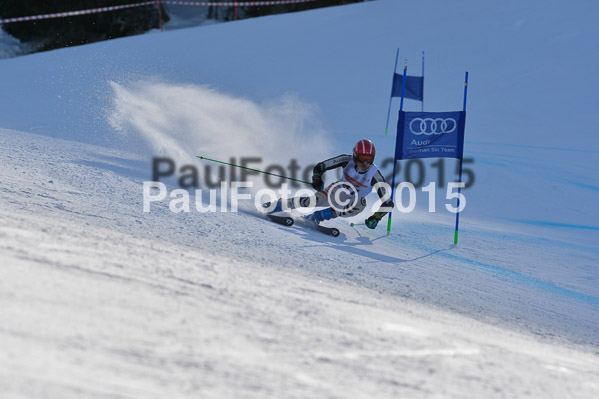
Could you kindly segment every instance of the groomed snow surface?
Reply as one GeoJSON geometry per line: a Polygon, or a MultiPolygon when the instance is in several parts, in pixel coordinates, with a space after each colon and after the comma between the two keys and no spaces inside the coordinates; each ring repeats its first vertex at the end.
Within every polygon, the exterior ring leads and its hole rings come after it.
{"type": "MultiPolygon", "coordinates": [[[[336,240],[305,229],[287,230],[248,213],[173,215],[164,204],[150,214],[142,214],[138,174],[144,161],[134,154],[2,129],[2,201],[1,220],[2,286],[0,389],[5,397],[359,397],[594,397],[598,390],[599,361],[593,349],[574,349],[563,338],[547,339],[547,331],[562,331],[559,323],[567,319],[569,328],[584,332],[596,322],[597,302],[531,286],[492,270],[475,270],[460,257],[474,255],[491,232],[482,230],[466,232],[461,247],[449,249],[446,229],[429,223],[408,223],[397,241],[389,241],[383,233],[356,233],[345,227],[346,236],[336,240]],[[443,310],[441,301],[484,314],[485,307],[507,307],[495,311],[524,330],[531,326],[544,340],[443,310]],[[547,319],[546,329],[535,326],[536,317],[547,319]],[[411,242],[429,239],[429,250],[411,242]],[[579,314],[569,319],[572,308],[579,314]]],[[[493,248],[506,253],[505,241],[526,244],[513,235],[493,248]]]]}
{"type": "MultiPolygon", "coordinates": [[[[492,7],[472,0],[456,6],[431,2],[378,1],[140,36],[0,61],[3,90],[0,107],[0,398],[444,398],[571,398],[599,398],[599,280],[598,141],[593,134],[598,103],[592,87],[598,56],[588,50],[599,32],[587,4],[524,6],[513,0],[492,7]],[[391,237],[382,225],[374,231],[339,220],[328,222],[343,231],[336,239],[298,225],[288,228],[268,222],[247,200],[237,212],[198,213],[193,201],[209,202],[209,193],[191,194],[191,212],[172,213],[167,200],[151,203],[151,212],[143,213],[142,182],[150,180],[153,156],[172,157],[178,166],[195,165],[203,175],[205,166],[195,155],[225,159],[259,155],[265,163],[286,165],[292,157],[305,165],[349,150],[356,140],[368,135],[376,143],[380,160],[393,154],[393,137],[383,136],[391,69],[397,45],[413,65],[419,65],[421,49],[428,51],[425,110],[460,109],[464,68],[471,72],[470,102],[466,132],[466,154],[474,159],[475,184],[464,192],[469,202],[462,216],[459,246],[452,246],[454,217],[445,210],[445,191],[438,189],[436,213],[427,213],[427,196],[419,192],[417,210],[406,215],[395,210],[391,237]],[[507,75],[520,81],[508,96],[499,85],[507,75]],[[560,67],[571,72],[569,85],[551,79],[560,67]],[[567,111],[577,108],[579,117],[569,120],[567,111]],[[558,88],[568,100],[554,98],[558,88]]],[[[447,160],[445,182],[453,178],[454,161],[447,160]]],[[[169,191],[178,188],[176,179],[164,179],[169,191]]],[[[406,102],[407,110],[420,110],[420,103],[406,102]]],[[[437,173],[426,163],[427,181],[437,173]]]]}

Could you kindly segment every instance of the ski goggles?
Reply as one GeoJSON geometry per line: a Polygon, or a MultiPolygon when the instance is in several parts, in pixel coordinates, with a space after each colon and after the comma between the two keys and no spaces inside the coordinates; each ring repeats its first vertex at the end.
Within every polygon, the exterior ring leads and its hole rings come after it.
{"type": "Polygon", "coordinates": [[[356,155],[355,160],[356,163],[361,162],[366,162],[372,165],[374,158],[372,155],[356,155]]]}

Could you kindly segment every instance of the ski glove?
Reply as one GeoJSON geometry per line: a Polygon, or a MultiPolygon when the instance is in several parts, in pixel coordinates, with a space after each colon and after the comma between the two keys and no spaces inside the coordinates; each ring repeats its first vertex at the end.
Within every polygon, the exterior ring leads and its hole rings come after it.
{"type": "Polygon", "coordinates": [[[379,213],[377,212],[365,220],[365,224],[368,228],[373,229],[374,229],[377,227],[378,223],[381,219],[381,217],[379,213]]]}
{"type": "Polygon", "coordinates": [[[324,187],[324,183],[322,179],[321,174],[314,173],[312,176],[312,181],[311,186],[317,191],[322,191],[324,187]]]}

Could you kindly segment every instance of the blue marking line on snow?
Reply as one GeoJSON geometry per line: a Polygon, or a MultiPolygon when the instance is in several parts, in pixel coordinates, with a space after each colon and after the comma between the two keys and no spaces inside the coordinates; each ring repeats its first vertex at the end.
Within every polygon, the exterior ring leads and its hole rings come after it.
{"type": "Polygon", "coordinates": [[[582,225],[554,222],[543,221],[527,220],[519,220],[513,219],[511,220],[518,223],[548,227],[566,228],[575,229],[590,230],[595,231],[599,231],[599,226],[582,225]]]}
{"type": "Polygon", "coordinates": [[[572,185],[580,188],[587,189],[595,191],[599,191],[599,186],[595,186],[590,184],[584,183],[579,182],[567,179],[559,178],[561,179],[553,179],[559,182],[572,185]]]}
{"type": "Polygon", "coordinates": [[[599,298],[594,296],[582,293],[569,289],[529,276],[522,274],[518,272],[501,267],[470,259],[457,255],[455,255],[444,252],[439,254],[450,259],[488,270],[510,279],[531,287],[533,287],[543,291],[568,297],[592,305],[599,305],[599,298]]]}

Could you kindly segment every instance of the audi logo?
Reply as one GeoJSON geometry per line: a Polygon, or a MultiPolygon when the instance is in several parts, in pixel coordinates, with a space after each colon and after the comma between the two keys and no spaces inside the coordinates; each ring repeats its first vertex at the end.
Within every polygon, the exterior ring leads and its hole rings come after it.
{"type": "Polygon", "coordinates": [[[410,131],[415,135],[438,135],[446,133],[451,133],[456,130],[457,126],[456,120],[452,118],[415,118],[410,121],[409,127],[410,131]]]}

